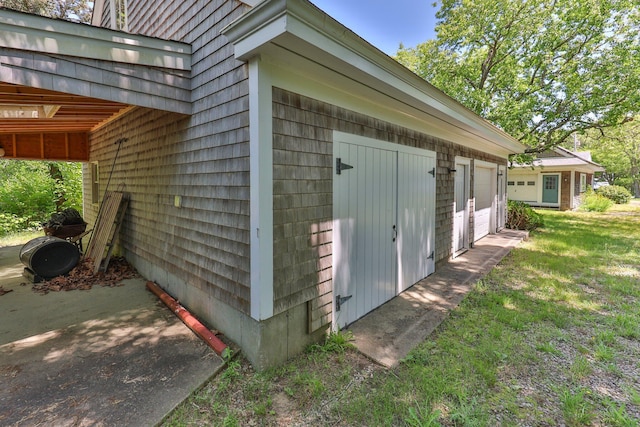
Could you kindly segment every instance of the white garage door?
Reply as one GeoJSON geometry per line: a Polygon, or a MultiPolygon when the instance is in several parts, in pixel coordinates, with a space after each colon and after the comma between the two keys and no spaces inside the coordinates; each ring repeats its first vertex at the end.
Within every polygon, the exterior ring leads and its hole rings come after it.
{"type": "Polygon", "coordinates": [[[333,238],[334,326],[344,327],[395,296],[400,292],[434,271],[435,225],[435,153],[336,132],[334,136],[334,161],[333,190],[334,215],[333,238]]]}
{"type": "Polygon", "coordinates": [[[509,198],[513,200],[536,203],[538,197],[537,182],[538,176],[535,174],[514,174],[509,177],[510,184],[509,187],[509,198]]]}
{"type": "Polygon", "coordinates": [[[474,224],[474,241],[486,236],[490,231],[492,220],[493,200],[494,202],[496,184],[494,178],[494,169],[483,167],[475,167],[474,186],[475,205],[474,224]]]}

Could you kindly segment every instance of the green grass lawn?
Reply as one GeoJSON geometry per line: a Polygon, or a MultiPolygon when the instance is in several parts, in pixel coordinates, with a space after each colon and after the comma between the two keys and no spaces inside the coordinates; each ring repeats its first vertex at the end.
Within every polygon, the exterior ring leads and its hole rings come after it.
{"type": "Polygon", "coordinates": [[[256,374],[242,358],[230,362],[226,371],[192,396],[167,419],[165,425],[315,425],[422,426],[567,425],[638,426],[640,410],[640,206],[637,201],[602,214],[574,212],[541,211],[547,227],[534,233],[484,278],[430,338],[414,349],[396,369],[386,370],[367,361],[344,341],[348,334],[333,335],[325,346],[316,346],[278,369],[256,374]]]}
{"type": "Polygon", "coordinates": [[[398,367],[388,370],[369,362],[345,341],[349,334],[336,334],[323,346],[317,346],[279,368],[256,374],[242,357],[230,362],[226,371],[197,392],[167,419],[165,425],[253,425],[434,426],[557,425],[638,426],[640,417],[640,201],[601,213],[541,211],[546,227],[534,233],[486,276],[428,339],[412,351],[398,367]]]}
{"type": "Polygon", "coordinates": [[[28,241],[37,237],[41,237],[45,235],[41,229],[37,231],[27,231],[6,236],[0,237],[0,247],[17,246],[23,245],[28,242],[28,241]]]}

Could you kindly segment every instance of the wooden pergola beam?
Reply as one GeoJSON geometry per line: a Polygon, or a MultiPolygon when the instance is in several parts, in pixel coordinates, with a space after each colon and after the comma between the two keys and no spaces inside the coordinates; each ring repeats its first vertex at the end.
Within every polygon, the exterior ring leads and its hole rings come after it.
{"type": "Polygon", "coordinates": [[[87,132],[26,132],[24,133],[8,133],[0,134],[0,145],[4,150],[4,157],[12,159],[47,160],[68,161],[89,161],[89,145],[87,132]]]}

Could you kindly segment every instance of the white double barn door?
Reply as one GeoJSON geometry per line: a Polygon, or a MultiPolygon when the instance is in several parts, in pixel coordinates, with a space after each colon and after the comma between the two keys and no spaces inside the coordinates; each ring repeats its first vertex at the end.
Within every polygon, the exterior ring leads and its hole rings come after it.
{"type": "Polygon", "coordinates": [[[435,175],[436,157],[434,152],[407,147],[337,132],[334,138],[334,171],[333,188],[334,222],[333,274],[334,286],[334,326],[343,327],[356,320],[414,284],[434,271],[435,229],[435,175]]]}

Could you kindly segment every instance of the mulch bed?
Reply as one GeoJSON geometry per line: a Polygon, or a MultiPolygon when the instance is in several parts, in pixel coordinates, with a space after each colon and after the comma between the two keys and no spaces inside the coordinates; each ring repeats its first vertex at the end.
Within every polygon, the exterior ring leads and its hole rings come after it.
{"type": "Polygon", "coordinates": [[[60,276],[44,282],[33,284],[32,289],[35,292],[43,295],[52,292],[78,290],[89,290],[95,285],[110,287],[123,286],[123,280],[139,277],[137,271],[122,257],[114,257],[110,261],[106,272],[93,273],[94,268],[94,264],[92,260],[87,258],[80,261],[80,263],[65,276],[60,276]]]}

